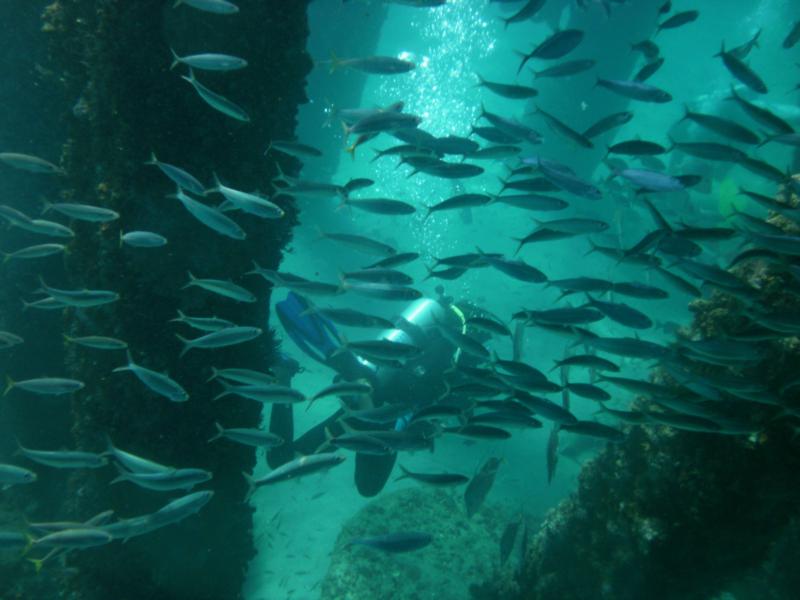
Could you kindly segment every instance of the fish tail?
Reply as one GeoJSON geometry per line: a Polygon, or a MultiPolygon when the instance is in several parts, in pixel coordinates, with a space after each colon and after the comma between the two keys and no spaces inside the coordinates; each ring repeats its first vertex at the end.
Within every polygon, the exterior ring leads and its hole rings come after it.
{"type": "Polygon", "coordinates": [[[331,51],[331,57],[329,61],[330,64],[329,73],[332,74],[339,68],[343,66],[344,61],[337,56],[334,51],[331,51]]]}
{"type": "Polygon", "coordinates": [[[189,282],[181,289],[184,289],[191,286],[196,279],[196,278],[192,273],[191,271],[187,271],[188,276],[189,278],[189,282]]]}
{"type": "Polygon", "coordinates": [[[402,465],[398,464],[399,469],[402,471],[402,474],[393,481],[399,481],[405,479],[410,478],[410,474],[408,470],[404,467],[402,465]]]}
{"type": "Polygon", "coordinates": [[[152,151],[151,150],[150,158],[146,161],[143,163],[146,165],[157,165],[159,161],[158,160],[154,152],[152,151]]]}
{"type": "Polygon", "coordinates": [[[3,256],[3,264],[7,263],[11,258],[11,254],[9,253],[4,252],[0,251],[0,255],[1,253],[3,256]]]}
{"type": "Polygon", "coordinates": [[[217,422],[214,423],[217,433],[208,440],[208,444],[209,443],[213,442],[222,437],[223,437],[224,433],[224,428],[217,422]]]}
{"type": "Polygon", "coordinates": [[[176,334],[176,336],[184,345],[183,349],[179,355],[179,358],[183,357],[192,347],[191,340],[185,338],[179,334],[176,334]]]}
{"type": "Polygon", "coordinates": [[[184,0],[176,0],[173,5],[173,8],[176,8],[184,3],[184,0]]]}
{"type": "Polygon", "coordinates": [[[170,47],[170,51],[173,57],[173,61],[170,66],[170,70],[174,69],[174,68],[182,62],[180,58],[174,50],[174,49],[170,47]]]}
{"type": "Polygon", "coordinates": [[[15,382],[14,381],[9,375],[6,375],[6,386],[3,393],[3,396],[7,395],[11,389],[15,386],[15,382]]]}
{"type": "Polygon", "coordinates": [[[245,502],[249,501],[252,496],[257,488],[255,480],[249,473],[243,471],[242,474],[247,482],[248,488],[244,500],[245,502]]]}
{"type": "Polygon", "coordinates": [[[216,368],[216,367],[211,366],[212,372],[211,377],[205,382],[209,382],[217,378],[219,374],[219,372],[216,368]]]}

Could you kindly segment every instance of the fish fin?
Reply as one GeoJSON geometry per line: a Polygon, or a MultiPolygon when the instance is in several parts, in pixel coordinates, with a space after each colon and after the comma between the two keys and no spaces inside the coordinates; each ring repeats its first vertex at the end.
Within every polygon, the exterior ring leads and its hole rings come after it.
{"type": "Polygon", "coordinates": [[[188,351],[192,348],[191,343],[192,340],[185,338],[179,334],[175,334],[178,339],[184,344],[184,346],[180,354],[179,353],[179,358],[183,357],[188,351]]]}
{"type": "Polygon", "coordinates": [[[170,66],[170,70],[174,69],[174,68],[182,62],[181,59],[174,50],[174,49],[170,47],[170,51],[173,57],[173,61],[170,66]]]}
{"type": "Polygon", "coordinates": [[[6,375],[6,386],[3,393],[3,396],[7,395],[11,389],[15,386],[15,382],[14,381],[9,375],[6,375]]]}
{"type": "Polygon", "coordinates": [[[243,471],[242,474],[247,482],[248,488],[244,500],[245,502],[249,501],[252,496],[255,492],[257,488],[255,480],[249,473],[243,471]]]}
{"type": "Polygon", "coordinates": [[[214,423],[217,433],[208,440],[208,443],[214,442],[214,441],[223,437],[224,433],[224,428],[217,422],[214,423]]]}
{"type": "Polygon", "coordinates": [[[340,68],[344,65],[344,61],[337,56],[334,51],[331,51],[331,57],[329,61],[324,61],[330,63],[329,73],[332,74],[339,68],[340,68]]]}
{"type": "Polygon", "coordinates": [[[193,275],[191,271],[187,271],[188,276],[189,278],[189,282],[184,286],[180,289],[185,289],[188,287],[190,287],[197,278],[193,275]]]}
{"type": "Polygon", "coordinates": [[[405,479],[410,478],[410,472],[404,467],[402,465],[398,463],[398,467],[402,472],[402,474],[393,481],[399,481],[405,479]]]}
{"type": "Polygon", "coordinates": [[[173,9],[178,7],[184,3],[184,0],[176,0],[173,5],[173,9]]]}

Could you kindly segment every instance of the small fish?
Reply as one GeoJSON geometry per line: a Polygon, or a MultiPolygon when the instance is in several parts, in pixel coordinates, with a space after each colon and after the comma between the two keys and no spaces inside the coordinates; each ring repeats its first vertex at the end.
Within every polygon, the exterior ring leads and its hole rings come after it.
{"type": "Polygon", "coordinates": [[[182,311],[178,310],[178,317],[170,320],[173,322],[181,322],[201,331],[211,332],[218,331],[225,328],[235,326],[234,322],[216,317],[193,317],[185,315],[182,311]]]}
{"type": "Polygon", "coordinates": [[[576,29],[558,30],[544,40],[532,51],[528,54],[521,54],[522,60],[517,72],[518,74],[529,60],[534,58],[551,60],[562,58],[574,50],[581,42],[584,36],[584,32],[576,29]]]}
{"type": "Polygon", "coordinates": [[[295,140],[270,140],[267,150],[264,153],[265,155],[274,149],[280,152],[299,158],[312,157],[317,158],[322,156],[322,152],[314,147],[295,140]]]}
{"type": "Polygon", "coordinates": [[[210,480],[214,477],[211,472],[202,469],[190,468],[172,469],[168,471],[152,473],[131,472],[118,468],[119,476],[112,480],[111,484],[126,481],[133,483],[137,486],[156,491],[190,490],[195,486],[210,480]]]}
{"type": "Polygon", "coordinates": [[[201,98],[210,106],[223,114],[239,121],[246,122],[250,121],[248,114],[240,107],[223,96],[211,90],[203,85],[196,79],[193,69],[189,68],[189,76],[181,76],[181,78],[190,83],[201,98]]]}
{"type": "Polygon", "coordinates": [[[205,195],[205,188],[197,179],[185,170],[173,165],[159,161],[156,156],[152,151],[150,159],[143,164],[148,165],[153,165],[157,167],[171,180],[180,188],[201,196],[205,195]]]}
{"type": "Polygon", "coordinates": [[[275,383],[276,379],[274,375],[250,369],[234,368],[230,368],[218,369],[212,366],[212,376],[206,381],[211,381],[217,378],[232,382],[253,386],[270,385],[275,383]]]}
{"type": "Polygon", "coordinates": [[[250,428],[233,428],[225,429],[220,424],[215,422],[217,433],[207,441],[212,442],[224,438],[247,446],[258,447],[273,448],[281,445],[285,443],[284,439],[272,433],[250,428]]]}
{"type": "Polygon", "coordinates": [[[67,342],[77,344],[81,346],[103,350],[123,350],[128,348],[127,342],[114,338],[101,336],[86,336],[74,338],[64,334],[64,338],[67,342]]]}
{"type": "Polygon", "coordinates": [[[7,349],[20,344],[24,343],[24,339],[17,335],[10,332],[4,331],[0,331],[0,349],[7,349]]]}
{"type": "Polygon", "coordinates": [[[747,57],[754,47],[760,47],[759,42],[759,37],[763,30],[758,29],[751,39],[741,45],[731,49],[729,52],[738,59],[743,60],[747,57]]]}
{"type": "Polygon", "coordinates": [[[745,144],[758,144],[760,140],[758,136],[748,129],[732,120],[716,116],[693,112],[686,106],[684,116],[681,120],[691,120],[700,125],[723,136],[745,144]]]}
{"type": "Polygon", "coordinates": [[[62,305],[83,308],[87,308],[115,302],[120,298],[116,292],[104,290],[69,290],[54,288],[47,285],[44,281],[40,279],[41,290],[49,296],[62,303],[62,305]]]}
{"type": "Polygon", "coordinates": [[[205,53],[185,56],[181,57],[171,48],[169,49],[174,59],[169,69],[173,69],[180,64],[184,64],[191,68],[200,70],[221,71],[230,71],[245,68],[248,64],[246,60],[235,56],[225,54],[213,53],[205,53]]]}
{"type": "Polygon", "coordinates": [[[745,153],[737,148],[727,145],[714,142],[677,142],[672,139],[672,148],[701,159],[709,160],[740,163],[748,158],[745,153]]]}
{"type": "Polygon", "coordinates": [[[611,395],[604,390],[592,384],[584,383],[567,383],[565,387],[573,394],[581,397],[600,402],[605,402],[611,400],[611,395]]]}
{"type": "Polygon", "coordinates": [[[228,347],[246,342],[254,339],[258,337],[262,334],[262,329],[257,327],[243,326],[232,326],[208,333],[200,337],[189,340],[179,335],[175,336],[184,344],[184,346],[179,356],[182,357],[190,350],[194,348],[210,349],[228,347]]]}
{"type": "Polygon", "coordinates": [[[588,305],[602,312],[605,316],[614,321],[623,325],[636,329],[646,329],[652,327],[653,323],[651,319],[641,312],[624,303],[611,302],[599,300],[593,298],[587,294],[588,305]]]}
{"type": "Polygon", "coordinates": [[[465,490],[464,499],[468,518],[470,518],[480,509],[484,502],[492,487],[498,471],[503,461],[501,458],[489,457],[474,477],[473,477],[465,490]]]}
{"type": "Polygon", "coordinates": [[[644,140],[636,139],[616,143],[608,147],[608,153],[613,154],[620,154],[634,156],[641,156],[645,155],[650,156],[662,154],[668,151],[664,146],[656,143],[644,140]]]}
{"type": "Polygon", "coordinates": [[[513,144],[522,140],[518,137],[505,133],[495,127],[479,126],[471,125],[471,134],[475,134],[489,142],[497,144],[513,144]]]}
{"type": "Polygon", "coordinates": [[[405,60],[388,56],[372,56],[361,58],[355,58],[343,59],[338,57],[334,54],[329,62],[330,64],[330,72],[332,73],[339,68],[348,68],[360,71],[364,73],[375,74],[389,75],[406,73],[416,68],[415,63],[405,60]]]}
{"type": "Polygon", "coordinates": [[[58,548],[81,549],[99,546],[107,544],[111,542],[114,538],[107,532],[98,528],[80,528],[76,529],[69,529],[53,533],[37,539],[32,542],[32,546],[36,548],[41,547],[58,548]]]}
{"type": "Polygon", "coordinates": [[[496,128],[506,134],[515,137],[521,141],[525,141],[532,144],[540,144],[542,140],[541,134],[529,127],[513,119],[510,119],[494,113],[488,112],[482,104],[478,119],[484,118],[496,128]]]}
{"type": "Polygon", "coordinates": [[[785,49],[790,49],[794,47],[800,39],[800,19],[794,23],[794,24],[784,40],[781,46],[785,49]]]}
{"type": "Polygon", "coordinates": [[[514,390],[514,399],[519,402],[530,410],[535,414],[558,424],[568,424],[577,422],[577,418],[566,408],[555,403],[545,398],[534,396],[520,390],[514,390]]]}
{"type": "Polygon", "coordinates": [[[250,384],[239,386],[235,386],[228,383],[224,380],[220,381],[225,390],[214,398],[215,401],[224,397],[231,395],[236,395],[265,404],[292,404],[304,402],[307,399],[303,393],[290,387],[286,386],[268,383],[262,384],[250,384]]]}
{"type": "Polygon", "coordinates": [[[611,91],[621,96],[631,99],[645,102],[660,103],[666,103],[672,101],[672,96],[667,92],[658,88],[645,83],[623,80],[611,80],[598,78],[596,82],[596,86],[602,87],[611,91]]]}
{"type": "Polygon", "coordinates": [[[793,133],[793,127],[783,119],[779,117],[769,110],[749,102],[738,94],[732,84],[731,87],[731,95],[728,99],[736,102],[738,106],[752,118],[768,129],[776,133],[785,134],[793,133]]]}
{"type": "Polygon", "coordinates": [[[435,205],[426,206],[426,211],[425,220],[432,214],[436,212],[451,210],[457,210],[482,206],[487,205],[491,200],[490,196],[483,194],[461,194],[451,197],[435,205]]]}
{"type": "Polygon", "coordinates": [[[27,458],[37,463],[56,468],[68,469],[91,468],[100,468],[108,463],[107,458],[99,454],[89,452],[75,451],[45,451],[26,448],[18,443],[18,452],[27,458]]]}
{"type": "Polygon", "coordinates": [[[186,5],[201,11],[222,15],[229,15],[238,13],[239,9],[236,5],[226,0],[176,0],[172,8],[176,8],[181,5],[186,5]]]}
{"type": "Polygon", "coordinates": [[[13,465],[0,463],[0,489],[7,489],[14,485],[34,483],[37,479],[36,473],[24,468],[13,465]]]}
{"type": "Polygon", "coordinates": [[[442,429],[443,432],[458,435],[469,438],[481,439],[500,440],[509,439],[512,434],[503,429],[486,425],[476,424],[467,424],[462,426],[446,427],[442,429]]]}
{"type": "Polygon", "coordinates": [[[688,10],[690,11],[685,11],[674,14],[658,25],[656,33],[658,33],[665,29],[674,29],[695,21],[699,16],[699,11],[695,10],[688,10]]]}
{"type": "Polygon", "coordinates": [[[663,65],[666,60],[662,57],[661,57],[646,64],[638,71],[634,77],[634,82],[644,83],[654,75],[663,65]]]}
{"type": "Polygon", "coordinates": [[[115,211],[100,207],[83,204],[73,203],[54,203],[45,202],[43,213],[53,210],[76,220],[91,222],[106,223],[118,219],[120,215],[115,211]]]}
{"type": "Polygon", "coordinates": [[[582,135],[588,139],[591,139],[613,129],[621,126],[627,123],[633,118],[634,113],[627,111],[612,114],[602,118],[584,131],[582,135]]]}
{"type": "Polygon", "coordinates": [[[768,92],[768,88],[762,79],[754,70],[741,60],[731,53],[725,51],[724,41],[720,51],[715,56],[721,58],[724,65],[735,78],[752,90],[758,93],[765,94],[768,92]]]}
{"type": "Polygon", "coordinates": [[[360,295],[384,300],[399,301],[410,301],[418,299],[423,296],[422,292],[414,288],[403,285],[398,285],[382,283],[364,282],[351,282],[343,280],[341,284],[341,289],[345,291],[349,291],[360,295]]]}
{"type": "Polygon", "coordinates": [[[537,71],[532,71],[535,79],[540,78],[546,78],[565,77],[575,75],[590,70],[596,65],[596,61],[592,59],[579,59],[565,62],[537,71]]]}
{"type": "Polygon", "coordinates": [[[35,156],[25,154],[4,152],[0,154],[0,161],[14,168],[34,173],[64,175],[65,171],[59,167],[45,160],[35,156]]]}
{"type": "Polygon", "coordinates": [[[390,553],[401,553],[414,551],[425,547],[433,541],[433,536],[427,533],[421,532],[397,532],[376,536],[352,539],[348,545],[362,545],[366,546],[390,553]]]}
{"type": "Polygon", "coordinates": [[[14,381],[8,374],[6,377],[6,386],[3,395],[7,394],[13,389],[19,389],[39,395],[56,395],[71,394],[84,388],[85,384],[80,381],[72,379],[44,377],[20,381],[14,381]]]}
{"type": "Polygon", "coordinates": [[[152,526],[159,527],[178,522],[200,511],[214,496],[214,491],[210,490],[205,490],[186,495],[169,502],[156,512],[148,516],[148,520],[152,526]]]}
{"type": "Polygon", "coordinates": [[[348,246],[360,252],[367,254],[385,257],[397,254],[396,249],[389,245],[367,237],[355,234],[337,233],[324,232],[319,230],[319,239],[323,239],[335,241],[348,246]]]}
{"type": "Polygon", "coordinates": [[[436,487],[448,487],[466,484],[470,479],[464,475],[453,473],[428,473],[414,472],[410,471],[401,465],[397,465],[403,474],[394,481],[397,481],[408,478],[414,479],[415,481],[436,487]]]}
{"type": "Polygon", "coordinates": [[[539,106],[535,106],[535,113],[540,115],[545,118],[550,127],[568,139],[585,148],[590,149],[594,147],[593,143],[585,136],[567,125],[562,121],[541,109],[539,106]]]}
{"type": "Polygon", "coordinates": [[[511,259],[503,257],[495,257],[484,253],[478,248],[479,253],[488,264],[497,270],[517,280],[530,283],[542,283],[547,281],[547,277],[543,272],[521,260],[511,259]]]}
{"type": "Polygon", "coordinates": [[[229,205],[230,208],[234,208],[255,216],[268,219],[277,219],[282,218],[285,214],[284,210],[269,200],[258,195],[237,190],[226,186],[222,184],[215,173],[214,178],[215,186],[205,193],[217,192],[225,196],[226,202],[219,210],[225,210],[224,206],[229,205]]]}
{"type": "Polygon", "coordinates": [[[511,24],[524,22],[533,18],[543,7],[545,3],[545,0],[528,0],[525,5],[520,8],[517,12],[510,16],[505,18],[501,18],[506,29],[511,24]]]}
{"type": "Polygon", "coordinates": [[[172,467],[166,466],[115,447],[110,438],[106,437],[107,448],[104,454],[112,457],[126,469],[129,471],[137,473],[155,473],[173,471],[172,467]]]}
{"type": "Polygon", "coordinates": [[[177,199],[192,216],[204,225],[220,234],[235,240],[242,240],[246,239],[246,234],[242,228],[234,221],[227,216],[219,209],[205,205],[183,192],[182,188],[178,188],[176,194],[168,196],[177,199]]]}
{"type": "Polygon", "coordinates": [[[189,281],[182,289],[190,287],[199,287],[215,294],[229,298],[241,302],[249,303],[256,302],[257,298],[250,292],[244,288],[230,281],[213,279],[199,279],[193,276],[192,272],[188,272],[189,281]]]}
{"type": "Polygon", "coordinates": [[[534,323],[546,323],[560,325],[568,325],[587,324],[601,320],[605,317],[600,311],[588,308],[554,308],[556,309],[534,310],[526,310],[515,314],[514,317],[518,316],[534,323]]]}
{"type": "Polygon", "coordinates": [[[335,395],[339,396],[358,395],[371,395],[373,391],[373,387],[366,379],[362,379],[354,381],[346,381],[335,383],[322,389],[309,399],[313,402],[324,397],[335,395]]]}
{"type": "Polygon", "coordinates": [[[346,457],[333,453],[320,453],[301,457],[284,464],[263,477],[257,479],[244,472],[244,474],[249,486],[249,491],[247,498],[259,487],[301,477],[316,472],[329,469],[342,463],[346,457]]]}
{"type": "Polygon", "coordinates": [[[660,50],[657,44],[651,40],[644,40],[640,42],[631,44],[631,50],[640,52],[647,60],[652,61],[657,59],[660,54],[660,50]]]}
{"type": "Polygon", "coordinates": [[[506,336],[510,337],[512,334],[508,327],[502,323],[494,319],[486,317],[475,316],[475,317],[466,318],[465,325],[472,327],[498,335],[506,336]]]}
{"type": "Polygon", "coordinates": [[[504,565],[507,561],[514,547],[518,530],[522,522],[521,520],[510,522],[504,529],[500,541],[500,564],[504,565]]]}
{"type": "Polygon", "coordinates": [[[343,206],[347,206],[359,209],[370,213],[384,215],[407,215],[412,214],[417,210],[414,206],[408,203],[398,200],[381,198],[367,199],[348,199],[343,200],[343,206]]]}
{"type": "Polygon", "coordinates": [[[660,288],[636,281],[629,282],[617,282],[613,284],[612,291],[619,294],[644,299],[664,299],[668,298],[669,294],[660,288]]]}
{"type": "Polygon", "coordinates": [[[614,363],[606,359],[592,355],[573,355],[561,360],[557,360],[553,369],[563,367],[576,366],[585,367],[600,371],[605,371],[620,372],[620,367],[614,363]]]}
{"type": "Polygon", "coordinates": [[[3,263],[13,259],[22,259],[26,260],[50,256],[62,253],[68,250],[64,244],[49,243],[31,246],[9,253],[2,252],[4,258],[3,263]]]}
{"type": "Polygon", "coordinates": [[[621,431],[594,421],[578,421],[577,423],[568,425],[562,425],[560,429],[569,432],[604,439],[614,443],[621,443],[625,438],[625,434],[621,431]]]}
{"type": "Polygon", "coordinates": [[[477,86],[486,88],[499,96],[511,99],[527,99],[537,96],[539,92],[536,89],[526,86],[499,83],[486,80],[478,74],[476,74],[479,80],[477,86]]]}
{"type": "Polygon", "coordinates": [[[175,402],[183,402],[189,399],[188,393],[176,382],[166,375],[151,370],[136,364],[128,349],[127,354],[128,364],[122,367],[115,368],[112,372],[117,372],[130,371],[143,383],[155,393],[165,397],[169,400],[175,402]]]}
{"type": "Polygon", "coordinates": [[[130,231],[124,233],[120,230],[120,244],[124,244],[128,246],[142,248],[152,248],[161,247],[167,244],[168,239],[156,233],[147,231],[130,231]]]}

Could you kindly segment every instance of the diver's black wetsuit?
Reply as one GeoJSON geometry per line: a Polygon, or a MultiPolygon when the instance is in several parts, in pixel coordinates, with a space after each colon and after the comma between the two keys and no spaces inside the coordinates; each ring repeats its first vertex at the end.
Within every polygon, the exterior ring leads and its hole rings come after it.
{"type": "MultiPolygon", "coordinates": [[[[422,353],[399,368],[377,366],[362,360],[348,351],[328,355],[322,363],[336,371],[337,379],[351,381],[362,378],[373,384],[372,407],[379,407],[387,404],[407,406],[410,412],[436,402],[446,390],[444,381],[445,373],[451,368],[458,351],[438,332],[437,324],[462,329],[465,317],[464,308],[471,314],[476,311],[469,307],[457,307],[449,302],[449,298],[441,297],[438,301],[427,299],[419,300],[412,304],[397,321],[397,329],[384,332],[381,337],[410,343],[422,349],[422,353]]],[[[314,453],[328,440],[327,435],[338,435],[345,432],[339,421],[345,412],[340,408],[329,417],[309,430],[292,443],[271,450],[268,454],[268,462],[273,469],[293,458],[296,453],[305,455],[314,453]]],[[[379,455],[356,453],[355,482],[360,495],[371,497],[380,492],[388,479],[396,459],[396,454],[379,455]]],[[[293,439],[292,405],[273,405],[269,430],[287,440],[293,439]]],[[[378,429],[380,425],[352,423],[352,429],[378,429]]],[[[387,429],[404,429],[406,424],[402,418],[396,424],[383,426],[387,429]]]]}

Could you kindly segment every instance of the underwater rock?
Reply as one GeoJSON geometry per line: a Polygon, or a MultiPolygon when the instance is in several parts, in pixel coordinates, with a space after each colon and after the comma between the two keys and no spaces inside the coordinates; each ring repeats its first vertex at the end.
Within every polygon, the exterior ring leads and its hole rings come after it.
{"type": "Polygon", "coordinates": [[[468,586],[489,576],[499,565],[498,543],[504,527],[509,520],[510,511],[494,506],[486,506],[469,520],[465,513],[460,491],[425,488],[412,488],[382,495],[379,500],[371,502],[344,524],[333,551],[330,566],[321,586],[321,600],[337,600],[369,598],[373,600],[398,600],[422,598],[433,592],[439,600],[462,600],[468,596],[468,586]],[[402,554],[386,553],[350,543],[355,539],[401,531],[420,531],[431,535],[433,539],[426,547],[402,554]]]}

